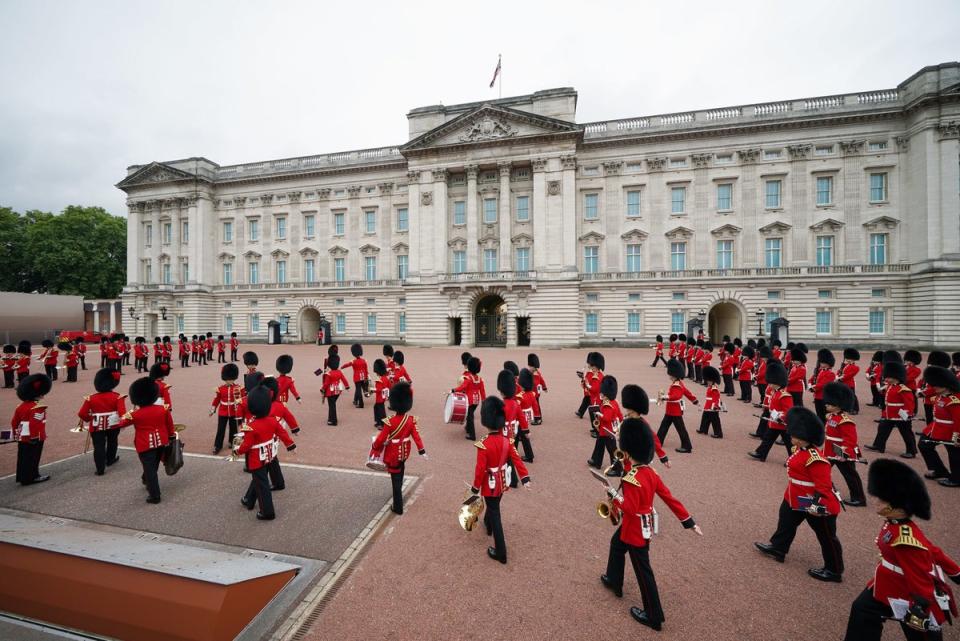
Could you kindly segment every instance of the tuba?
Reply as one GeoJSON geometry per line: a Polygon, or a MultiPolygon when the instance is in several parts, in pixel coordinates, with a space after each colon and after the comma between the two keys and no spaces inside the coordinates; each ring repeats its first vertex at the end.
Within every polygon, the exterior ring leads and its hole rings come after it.
{"type": "Polygon", "coordinates": [[[484,508],[484,500],[478,495],[471,494],[464,500],[459,509],[458,516],[458,520],[460,525],[465,531],[470,532],[479,520],[480,516],[483,512],[484,508]]]}

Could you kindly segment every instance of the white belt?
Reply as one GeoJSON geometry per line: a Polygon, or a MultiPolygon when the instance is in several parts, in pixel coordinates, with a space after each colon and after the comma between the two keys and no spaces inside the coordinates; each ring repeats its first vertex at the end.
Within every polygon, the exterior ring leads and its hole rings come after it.
{"type": "Polygon", "coordinates": [[[259,449],[264,450],[268,448],[272,448],[273,444],[273,439],[270,439],[272,440],[263,443],[257,444],[252,447],[255,449],[259,449]]]}
{"type": "Polygon", "coordinates": [[[242,402],[240,401],[231,401],[229,402],[225,401],[221,401],[220,405],[229,406],[233,406],[238,405],[242,402]]]}
{"type": "Polygon", "coordinates": [[[826,439],[826,440],[838,442],[842,442],[843,440],[842,438],[832,437],[827,436],[826,439]]]}
{"type": "Polygon", "coordinates": [[[807,481],[798,480],[796,479],[790,478],[791,483],[806,487],[815,487],[815,483],[807,481]]]}
{"type": "Polygon", "coordinates": [[[394,444],[398,444],[409,441],[411,437],[405,437],[407,438],[397,439],[391,439],[390,442],[394,444]]]}
{"type": "Polygon", "coordinates": [[[886,403],[886,406],[891,407],[900,407],[904,405],[905,404],[897,403],[886,403]]]}
{"type": "Polygon", "coordinates": [[[488,472],[491,474],[495,474],[499,471],[503,471],[507,470],[509,465],[505,464],[499,467],[494,467],[488,468],[488,472]]]}
{"type": "Polygon", "coordinates": [[[948,424],[953,424],[954,421],[949,419],[943,419],[934,417],[934,422],[948,424]]]}
{"type": "Polygon", "coordinates": [[[881,565],[886,568],[898,574],[903,575],[904,573],[902,568],[892,563],[881,557],[881,565]]]}

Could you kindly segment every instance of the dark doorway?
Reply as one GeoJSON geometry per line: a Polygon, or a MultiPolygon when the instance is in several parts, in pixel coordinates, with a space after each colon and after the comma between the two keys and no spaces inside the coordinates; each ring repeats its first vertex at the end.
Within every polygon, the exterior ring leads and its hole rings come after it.
{"type": "Polygon", "coordinates": [[[478,301],[475,314],[475,345],[480,346],[505,346],[507,341],[506,308],[506,302],[498,295],[488,295],[478,301]]]}
{"type": "Polygon", "coordinates": [[[529,317],[517,317],[517,338],[518,346],[530,346],[530,321],[529,317]]]}
{"type": "Polygon", "coordinates": [[[458,346],[462,344],[462,319],[458,317],[449,319],[449,328],[450,344],[458,346]]]}

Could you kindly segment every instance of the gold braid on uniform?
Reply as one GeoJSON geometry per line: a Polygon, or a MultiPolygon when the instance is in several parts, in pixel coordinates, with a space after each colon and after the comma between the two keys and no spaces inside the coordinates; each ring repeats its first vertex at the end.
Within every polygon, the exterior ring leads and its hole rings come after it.
{"type": "Polygon", "coordinates": [[[891,546],[907,546],[919,548],[924,550],[928,549],[913,534],[912,527],[909,525],[901,525],[899,528],[899,535],[892,541],[891,546]]]}

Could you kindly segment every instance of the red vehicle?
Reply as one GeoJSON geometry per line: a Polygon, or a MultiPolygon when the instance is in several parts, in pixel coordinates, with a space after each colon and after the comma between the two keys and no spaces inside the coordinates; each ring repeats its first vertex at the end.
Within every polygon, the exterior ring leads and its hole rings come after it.
{"type": "Polygon", "coordinates": [[[61,330],[57,335],[56,342],[65,341],[74,341],[78,338],[82,339],[84,343],[99,343],[104,335],[110,339],[115,333],[96,332],[79,330],[71,331],[65,331],[61,330]]]}

